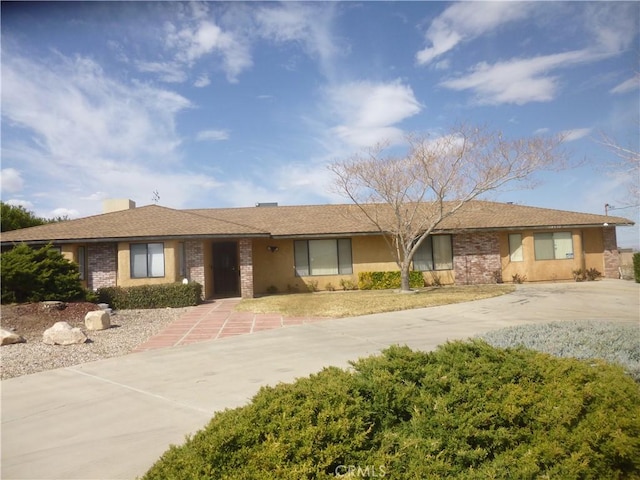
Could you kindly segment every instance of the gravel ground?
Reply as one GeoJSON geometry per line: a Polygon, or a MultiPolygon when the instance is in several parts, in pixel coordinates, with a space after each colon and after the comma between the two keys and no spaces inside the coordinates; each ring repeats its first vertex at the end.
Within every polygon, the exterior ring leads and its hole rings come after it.
{"type": "Polygon", "coordinates": [[[581,321],[551,322],[544,324],[523,325],[492,331],[480,336],[491,345],[501,348],[515,347],[520,346],[559,357],[568,357],[582,359],[600,359],[621,365],[625,371],[640,383],[640,325],[617,324],[613,322],[585,320],[581,321]]]}
{"type": "Polygon", "coordinates": [[[83,331],[89,340],[83,344],[64,346],[44,344],[40,341],[31,340],[24,343],[1,346],[0,351],[0,379],[6,379],[52,369],[59,368],[126,354],[132,352],[135,348],[160,331],[167,325],[175,320],[188,311],[191,307],[182,308],[143,310],[123,310],[113,313],[111,317],[111,329],[99,331],[83,331]]]}

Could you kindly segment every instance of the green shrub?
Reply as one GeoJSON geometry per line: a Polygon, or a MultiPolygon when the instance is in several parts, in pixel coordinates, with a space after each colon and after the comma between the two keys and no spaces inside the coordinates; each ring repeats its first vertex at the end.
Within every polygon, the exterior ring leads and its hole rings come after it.
{"type": "Polygon", "coordinates": [[[634,253],[633,258],[633,268],[635,281],[636,283],[640,283],[640,252],[636,253],[634,253]]]}
{"type": "Polygon", "coordinates": [[[199,304],[202,298],[202,286],[196,282],[191,282],[187,284],[178,283],[154,285],[148,285],[128,287],[106,287],[98,289],[97,293],[100,302],[107,303],[114,309],[140,309],[193,306],[199,304]]]}
{"type": "MultiPolygon", "coordinates": [[[[358,276],[358,288],[362,290],[373,290],[396,289],[401,287],[401,271],[382,271],[380,272],[360,272],[358,276]]],[[[421,288],[425,286],[424,278],[422,272],[411,270],[409,280],[411,288],[421,288]]]]}
{"type": "Polygon", "coordinates": [[[358,360],[350,371],[332,367],[294,383],[262,388],[249,405],[217,414],[206,428],[187,438],[184,446],[172,446],[146,474],[143,479],[328,479],[343,475],[350,470],[360,477],[481,479],[488,478],[637,478],[640,473],[640,392],[637,385],[617,367],[600,362],[559,359],[525,349],[498,349],[478,341],[449,343],[430,353],[414,352],[405,347],[391,347],[380,356],[358,360]]]}
{"type": "Polygon", "coordinates": [[[82,286],[77,265],[69,261],[55,249],[48,245],[38,249],[33,249],[25,244],[21,244],[0,255],[1,271],[1,297],[2,303],[22,302],[33,302],[51,300],[70,301],[87,299],[87,293],[82,286]]]}

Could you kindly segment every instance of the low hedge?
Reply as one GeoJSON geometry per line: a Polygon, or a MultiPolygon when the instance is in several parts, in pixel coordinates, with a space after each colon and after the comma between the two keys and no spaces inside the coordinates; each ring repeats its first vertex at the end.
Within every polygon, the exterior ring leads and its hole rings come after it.
{"type": "Polygon", "coordinates": [[[636,283],[640,283],[640,253],[635,253],[633,256],[633,268],[635,281],[636,283]]]}
{"type": "Polygon", "coordinates": [[[637,478],[640,474],[640,391],[637,384],[618,367],[601,362],[557,358],[525,349],[497,349],[480,340],[449,343],[432,352],[414,352],[406,347],[389,347],[382,355],[359,360],[348,370],[331,367],[294,383],[262,388],[249,405],[218,413],[204,429],[187,438],[185,445],[171,447],[144,476],[145,480],[166,479],[326,479],[338,477],[435,478],[479,479],[492,478],[560,478],[564,479],[637,478]]]}
{"type": "MultiPolygon", "coordinates": [[[[358,288],[362,290],[373,290],[396,289],[401,287],[401,271],[378,271],[376,272],[360,272],[358,276],[358,288]]],[[[422,272],[416,271],[411,271],[409,276],[410,288],[421,288],[425,286],[424,278],[422,272]]]]}
{"type": "Polygon", "coordinates": [[[196,282],[191,282],[187,284],[178,283],[154,285],[148,285],[128,287],[105,287],[97,290],[98,297],[100,302],[109,304],[111,308],[118,309],[143,309],[172,307],[172,308],[192,306],[198,305],[202,300],[202,285],[196,282]]]}

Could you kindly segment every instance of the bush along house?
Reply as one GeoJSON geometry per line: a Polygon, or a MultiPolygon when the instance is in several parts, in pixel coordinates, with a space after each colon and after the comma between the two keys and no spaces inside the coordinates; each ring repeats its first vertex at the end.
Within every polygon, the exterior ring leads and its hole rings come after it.
{"type": "MultiPolygon", "coordinates": [[[[347,285],[357,285],[359,273],[399,270],[384,238],[356,205],[279,206],[272,203],[243,208],[175,209],[152,205],[137,208],[131,200],[106,201],[104,214],[2,233],[3,249],[22,242],[35,246],[51,244],[70,260],[78,264],[82,280],[87,288],[95,290],[101,287],[170,283],[186,280],[201,283],[205,298],[234,297],[250,298],[264,293],[332,289],[347,285]]],[[[525,279],[530,282],[572,280],[576,270],[598,269],[604,278],[619,278],[619,256],[616,244],[616,226],[634,225],[625,218],[474,200],[445,220],[422,245],[413,260],[413,270],[422,272],[426,283],[476,284],[525,279]]]]}

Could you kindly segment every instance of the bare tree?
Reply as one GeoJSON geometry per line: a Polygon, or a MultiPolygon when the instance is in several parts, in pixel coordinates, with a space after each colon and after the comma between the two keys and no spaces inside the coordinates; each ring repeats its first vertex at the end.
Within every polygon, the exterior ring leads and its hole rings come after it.
{"type": "Polygon", "coordinates": [[[640,201],[640,153],[637,148],[629,147],[624,146],[614,138],[604,133],[601,133],[599,143],[609,149],[617,157],[617,161],[611,162],[606,166],[625,177],[627,199],[622,200],[623,204],[636,206],[640,201]]]}
{"type": "Polygon", "coordinates": [[[508,184],[519,182],[531,187],[534,173],[543,170],[558,169],[566,167],[566,157],[559,149],[562,137],[539,137],[511,140],[505,139],[500,131],[491,131],[486,128],[455,125],[445,135],[437,137],[411,135],[407,137],[408,149],[401,155],[386,153],[390,149],[388,144],[383,144],[345,160],[332,163],[329,168],[335,175],[335,189],[355,203],[368,219],[381,233],[389,245],[401,273],[401,291],[410,291],[409,276],[413,258],[419,247],[441,222],[452,215],[470,201],[487,192],[498,190],[508,184]]]}

